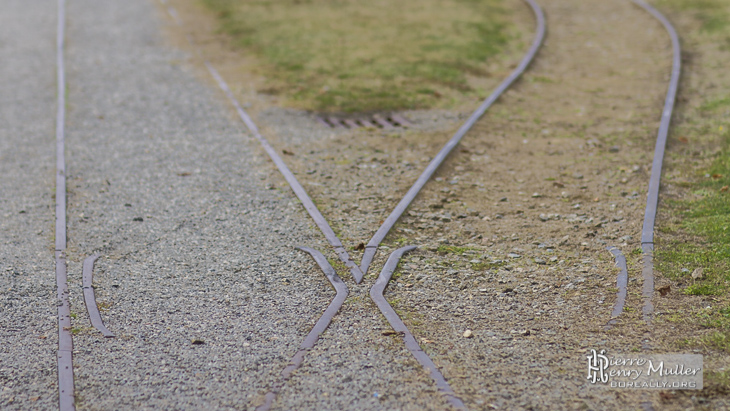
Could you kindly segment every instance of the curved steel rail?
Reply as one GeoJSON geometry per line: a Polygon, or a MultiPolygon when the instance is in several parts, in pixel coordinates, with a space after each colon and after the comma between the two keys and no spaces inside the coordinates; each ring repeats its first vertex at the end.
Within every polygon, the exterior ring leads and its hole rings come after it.
{"type": "Polygon", "coordinates": [[[453,408],[466,411],[466,407],[462,400],[457,396],[435,364],[421,348],[415,338],[392,307],[384,297],[383,293],[389,282],[396,267],[404,254],[418,248],[415,246],[406,246],[395,251],[391,254],[383,268],[376,282],[372,287],[370,291],[371,298],[376,304],[393,329],[402,335],[405,343],[406,347],[416,359],[427,371],[436,384],[440,392],[445,396],[447,401],[453,408]]]}
{"type": "Polygon", "coordinates": [[[58,10],[56,49],[57,81],[56,151],[56,193],[55,216],[55,254],[58,318],[58,336],[57,367],[58,377],[59,407],[61,411],[68,411],[75,410],[73,366],[73,344],[71,330],[71,322],[67,280],[67,265],[65,253],[67,240],[66,225],[66,186],[65,153],[65,78],[64,55],[65,20],[65,0],[58,0],[57,4],[58,10]]]}
{"type": "Polygon", "coordinates": [[[678,34],[667,18],[654,8],[641,0],[633,0],[634,3],[641,7],[661,22],[670,36],[673,50],[673,59],[671,77],[666,96],[656,143],[649,186],[641,239],[641,245],[644,263],[642,273],[644,281],[642,292],[644,303],[642,311],[643,318],[646,322],[650,322],[654,307],[652,301],[654,290],[654,269],[653,260],[654,238],[654,229],[657,211],[662,168],[666,144],[681,73],[681,49],[678,34]]]}
{"type": "Polygon", "coordinates": [[[336,291],[336,295],[325,311],[302,343],[298,352],[293,356],[289,365],[282,371],[280,381],[266,394],[264,403],[255,408],[256,411],[266,411],[271,408],[278,393],[294,371],[301,365],[307,352],[314,347],[320,336],[326,329],[345,301],[349,293],[348,288],[336,273],[323,254],[314,249],[306,247],[299,247],[299,249],[310,254],[320,267],[336,291]]]}
{"type": "Polygon", "coordinates": [[[367,245],[361,262],[360,271],[366,273],[377,251],[379,245],[398,220],[445,159],[466,134],[491,106],[524,72],[533,60],[540,48],[545,36],[546,29],[544,13],[535,0],[525,0],[533,10],[537,23],[536,35],[530,48],[518,66],[472,114],[434,158],[370,240],[367,245]]]}
{"type": "Polygon", "coordinates": [[[98,255],[93,255],[86,258],[83,263],[82,275],[84,300],[90,320],[91,324],[107,338],[114,338],[115,336],[103,323],[95,298],[95,292],[93,286],[93,270],[95,262],[100,256],[98,255]]]}

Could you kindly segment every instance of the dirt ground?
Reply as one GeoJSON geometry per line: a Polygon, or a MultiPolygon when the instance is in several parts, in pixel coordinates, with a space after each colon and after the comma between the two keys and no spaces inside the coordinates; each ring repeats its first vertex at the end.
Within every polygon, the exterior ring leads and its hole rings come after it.
{"type": "MultiPolygon", "coordinates": [[[[390,251],[404,244],[418,245],[419,250],[406,256],[385,295],[470,409],[641,409],[641,402],[651,402],[656,409],[727,409],[730,404],[720,391],[681,393],[650,391],[639,393],[590,389],[585,379],[585,353],[594,348],[616,353],[661,353],[692,352],[704,354],[706,369],[725,369],[729,360],[717,352],[677,348],[677,342],[703,332],[694,321],[674,322],[664,319],[707,304],[706,299],[674,293],[654,297],[656,320],[648,325],[641,318],[640,234],[655,139],[671,66],[671,48],[668,36],[659,23],[629,1],[575,0],[540,0],[548,20],[548,38],[526,75],[486,114],[439,169],[386,240],[363,284],[358,286],[340,270],[350,289],[370,287],[390,251]],[[629,292],[625,309],[612,329],[605,330],[615,299],[617,270],[607,247],[617,246],[629,261],[629,292]],[[462,337],[465,330],[472,330],[473,338],[462,337]]],[[[170,0],[187,26],[184,31],[170,27],[168,37],[173,45],[188,50],[187,34],[227,81],[310,194],[357,262],[362,257],[357,245],[366,243],[424,168],[478,102],[467,102],[453,111],[412,111],[401,113],[415,124],[406,130],[332,130],[316,122],[312,114],[280,107],[277,98],[257,93],[265,79],[252,73],[253,59],[236,51],[216,29],[216,22],[191,0],[170,0]]],[[[727,84],[720,63],[729,57],[695,38],[684,42],[685,64],[678,109],[682,121],[686,121],[710,84],[727,84]]],[[[508,0],[515,23],[529,40],[535,28],[530,10],[519,0],[508,0]]],[[[495,63],[487,80],[495,87],[517,63],[523,50],[512,50],[495,63]]],[[[668,14],[684,38],[699,30],[698,22],[688,15],[668,14]]],[[[670,179],[687,179],[672,162],[684,149],[673,134],[668,147],[670,179]]],[[[290,192],[273,165],[257,172],[270,188],[290,192]]],[[[346,312],[375,311],[375,306],[365,298],[352,298],[346,312]]],[[[668,182],[661,195],[684,196],[668,182]]],[[[658,273],[657,288],[673,284],[658,273]]],[[[208,79],[199,60],[191,60],[202,77],[208,79]]],[[[350,315],[337,317],[336,322],[357,322],[350,315]]],[[[658,227],[673,217],[660,212],[658,227]]],[[[383,339],[378,330],[373,330],[374,339],[383,339]]]]}

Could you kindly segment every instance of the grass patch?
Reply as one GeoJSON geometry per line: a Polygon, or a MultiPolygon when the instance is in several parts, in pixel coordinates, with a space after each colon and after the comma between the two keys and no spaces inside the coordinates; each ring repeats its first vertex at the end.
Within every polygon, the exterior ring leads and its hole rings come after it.
{"type": "Polygon", "coordinates": [[[715,159],[705,175],[710,175],[710,178],[703,177],[694,184],[694,199],[674,201],[668,205],[683,218],[677,229],[694,237],[694,241],[688,241],[678,238],[671,240],[669,244],[662,244],[657,253],[659,269],[670,278],[677,280],[685,280],[693,282],[684,292],[690,295],[722,295],[730,288],[730,191],[726,188],[730,183],[730,137],[725,133],[724,140],[725,148],[715,159]],[[700,267],[703,268],[703,277],[695,282],[690,277],[691,272],[700,267]]]}
{"type": "Polygon", "coordinates": [[[692,12],[697,19],[702,23],[702,31],[709,33],[721,32],[730,26],[730,14],[727,9],[727,2],[724,0],[664,0],[659,3],[682,11],[692,12]]]}
{"type": "Polygon", "coordinates": [[[441,254],[449,254],[462,255],[469,251],[474,250],[473,248],[469,247],[464,247],[445,245],[443,244],[438,246],[436,251],[441,254]]]}
{"type": "Polygon", "coordinates": [[[708,391],[719,394],[730,394],[730,370],[728,370],[717,372],[713,371],[705,370],[703,378],[704,391],[708,391]]]}
{"type": "Polygon", "coordinates": [[[730,106],[730,96],[725,98],[721,98],[712,100],[705,103],[699,108],[703,111],[713,111],[721,108],[730,106]]]}
{"type": "Polygon", "coordinates": [[[468,81],[468,75],[486,76],[488,59],[502,51],[510,38],[505,10],[501,6],[502,0],[427,0],[392,2],[385,0],[362,2],[346,0],[200,0],[218,15],[222,31],[231,36],[238,47],[259,57],[262,64],[260,70],[267,78],[266,92],[284,96],[289,105],[303,109],[336,112],[359,112],[443,106],[462,95],[472,95],[479,92],[468,81]]]}

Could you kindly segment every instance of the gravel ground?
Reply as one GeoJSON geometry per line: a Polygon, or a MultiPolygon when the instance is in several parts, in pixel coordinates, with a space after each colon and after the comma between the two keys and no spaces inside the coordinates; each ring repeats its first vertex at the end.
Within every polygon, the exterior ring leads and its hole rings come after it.
{"type": "Polygon", "coordinates": [[[0,86],[0,190],[0,317],[0,409],[52,409],[57,400],[56,389],[56,356],[57,336],[56,327],[54,241],[55,125],[55,50],[56,12],[55,1],[35,1],[10,0],[3,2],[0,16],[0,86]]]}
{"type": "MultiPolygon", "coordinates": [[[[319,410],[411,410],[447,408],[431,380],[390,329],[366,294],[391,250],[407,242],[422,248],[405,256],[385,294],[469,409],[639,409],[645,399],[664,409],[685,409],[693,404],[664,404],[659,396],[588,389],[584,381],[584,351],[603,347],[614,353],[666,349],[660,335],[640,322],[639,282],[631,278],[628,308],[612,331],[604,331],[613,301],[616,269],[605,245],[621,246],[634,271],[639,260],[629,254],[638,241],[650,157],[669,65],[665,34],[653,19],[628,3],[593,0],[544,0],[550,36],[531,71],[479,124],[428,185],[382,247],[362,285],[356,285],[328,251],[325,242],[262,150],[244,129],[170,19],[150,0],[107,3],[79,0],[68,4],[68,112],[67,135],[69,275],[74,331],[77,404],[79,409],[253,409],[267,392],[335,293],[318,268],[296,245],[313,246],[326,253],[351,291],[341,312],[280,393],[274,409],[319,410]],[[103,319],[117,338],[105,340],[89,323],[82,301],[81,262],[99,252],[94,284],[103,319]]],[[[0,53],[7,54],[2,68],[2,114],[6,127],[0,130],[2,180],[2,336],[12,342],[0,348],[0,406],[4,409],[53,409],[55,402],[55,321],[53,259],[53,118],[55,6],[31,7],[12,0],[0,16],[0,53]]],[[[310,115],[278,107],[276,98],[255,93],[260,78],[241,69],[246,64],[211,32],[211,21],[183,0],[169,0],[191,24],[189,31],[284,157],[357,261],[362,256],[355,246],[365,243],[468,111],[404,112],[416,127],[392,132],[328,130],[310,115]]],[[[533,18],[521,2],[508,2],[526,38],[533,32],[533,18]]],[[[496,84],[521,55],[513,52],[494,64],[490,79],[496,84]]]]}
{"type": "MultiPolygon", "coordinates": [[[[648,327],[641,320],[639,261],[631,252],[638,247],[651,158],[671,62],[668,37],[658,22],[630,2],[541,0],[548,17],[548,39],[531,70],[490,112],[461,143],[385,242],[392,248],[404,244],[421,245],[421,249],[404,257],[398,277],[385,293],[470,409],[640,409],[642,401],[652,402],[657,409],[682,409],[699,405],[724,407],[721,399],[674,403],[655,392],[644,393],[592,390],[585,384],[585,351],[602,347],[613,353],[677,351],[662,338],[669,329],[648,327]],[[608,245],[618,246],[629,259],[630,274],[628,306],[613,329],[604,331],[615,299],[616,270],[608,245]],[[470,329],[472,338],[462,337],[470,329]]],[[[357,244],[365,243],[468,112],[468,106],[450,113],[421,111],[403,113],[416,124],[411,129],[388,132],[368,130],[332,130],[318,124],[311,114],[277,107],[277,96],[257,96],[251,92],[265,83],[251,74],[240,74],[248,57],[233,55],[221,39],[190,26],[190,31],[236,84],[235,89],[277,147],[287,152],[285,158],[358,261],[357,244]]],[[[325,386],[326,365],[310,370],[305,363],[282,396],[289,409],[316,409],[316,400],[300,400],[319,385],[321,403],[358,408],[368,392],[355,400],[352,393],[325,386]]],[[[521,1],[507,2],[527,40],[534,30],[534,20],[521,1]]],[[[512,52],[494,64],[489,77],[495,86],[522,55],[512,52]]],[[[173,0],[187,20],[210,26],[210,21],[194,15],[183,0],[173,0]]],[[[350,299],[341,313],[370,311],[369,300],[350,299]]],[[[333,387],[352,390],[361,387],[342,370],[333,387]]],[[[364,284],[372,283],[385,258],[386,250],[381,250],[364,284]]],[[[415,394],[388,403],[383,409],[409,408],[415,394]]],[[[425,409],[444,409],[443,402],[430,402],[425,409]]],[[[399,361],[396,343],[391,351],[394,361],[399,361]]],[[[422,393],[434,388],[426,379],[422,393]]],[[[329,344],[329,331],[318,350],[329,344]]],[[[274,175],[271,184],[285,184],[274,175]]]]}
{"type": "MultiPolygon", "coordinates": [[[[294,250],[295,245],[307,245],[326,250],[324,243],[289,190],[282,185],[269,186],[276,171],[255,142],[242,132],[243,128],[219,94],[194,77],[190,55],[164,47],[160,35],[160,16],[153,3],[141,1],[110,5],[79,1],[69,4],[69,123],[68,127],[70,272],[72,306],[75,313],[75,369],[79,409],[201,409],[251,409],[275,380],[334,294],[324,277],[305,254],[294,250]],[[81,260],[92,253],[103,254],[96,268],[95,286],[103,317],[117,339],[103,339],[89,324],[83,311],[80,285],[81,260]]],[[[365,375],[355,375],[354,386],[362,381],[396,380],[414,365],[390,364],[390,354],[370,357],[365,375]]],[[[287,401],[307,403],[317,387],[287,396],[287,401]]],[[[401,384],[392,391],[408,394],[420,392],[401,384]]],[[[328,353],[342,362],[352,349],[328,353]]],[[[337,335],[336,345],[350,344],[350,335],[337,335]]],[[[340,371],[331,367],[323,376],[328,379],[340,371]]],[[[360,384],[368,389],[374,382],[360,384]]]]}

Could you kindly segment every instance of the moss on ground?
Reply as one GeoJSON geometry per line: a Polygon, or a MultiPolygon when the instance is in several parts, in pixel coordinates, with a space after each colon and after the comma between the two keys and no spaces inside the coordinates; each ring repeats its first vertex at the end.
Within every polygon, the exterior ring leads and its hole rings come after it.
{"type": "Polygon", "coordinates": [[[448,106],[450,101],[465,95],[483,95],[487,91],[475,89],[470,83],[469,76],[487,76],[489,59],[502,51],[510,38],[508,21],[500,0],[428,0],[391,2],[386,0],[363,2],[343,0],[284,0],[280,1],[244,0],[200,0],[218,15],[222,30],[231,36],[238,47],[261,58],[261,71],[268,79],[267,93],[283,95],[289,104],[302,109],[339,112],[355,112],[448,106]]]}

